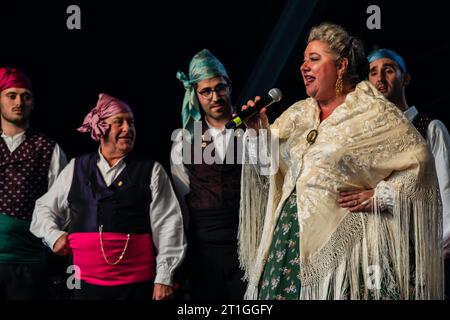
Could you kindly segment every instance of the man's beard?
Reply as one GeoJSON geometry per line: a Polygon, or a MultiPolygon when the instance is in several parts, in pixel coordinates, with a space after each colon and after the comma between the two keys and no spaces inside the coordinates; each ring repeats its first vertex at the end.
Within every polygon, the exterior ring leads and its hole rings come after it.
{"type": "Polygon", "coordinates": [[[386,97],[388,100],[396,105],[397,105],[401,102],[402,98],[401,89],[396,87],[393,87],[391,91],[386,95],[386,97]]]}
{"type": "Polygon", "coordinates": [[[3,120],[4,120],[17,126],[21,126],[28,123],[30,116],[24,114],[23,116],[15,118],[11,118],[4,115],[1,116],[3,120]]]}
{"type": "Polygon", "coordinates": [[[210,111],[210,116],[212,116],[214,118],[219,118],[218,120],[222,118],[225,118],[231,115],[232,113],[232,107],[230,103],[225,100],[222,99],[217,102],[216,105],[220,105],[222,108],[222,110],[215,115],[211,112],[210,111]]]}

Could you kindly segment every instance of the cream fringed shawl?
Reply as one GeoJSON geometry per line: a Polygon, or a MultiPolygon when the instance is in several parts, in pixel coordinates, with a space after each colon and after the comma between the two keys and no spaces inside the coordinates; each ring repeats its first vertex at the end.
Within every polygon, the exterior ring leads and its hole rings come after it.
{"type": "Polygon", "coordinates": [[[411,299],[441,299],[443,295],[443,273],[441,243],[442,231],[442,216],[434,163],[423,139],[398,109],[390,103],[367,81],[363,81],[327,119],[320,123],[317,103],[311,98],[297,102],[282,114],[271,127],[270,135],[280,141],[280,151],[271,155],[280,157],[279,169],[276,174],[268,177],[258,176],[251,165],[244,165],[242,177],[239,249],[241,265],[245,270],[249,284],[246,294],[246,299],[256,299],[258,295],[258,286],[270,248],[275,227],[284,202],[295,188],[297,195],[298,218],[300,229],[300,268],[301,290],[299,299],[382,299],[390,298],[411,299]],[[376,188],[380,184],[388,185],[395,192],[393,213],[381,212],[375,200],[375,214],[351,213],[346,209],[340,208],[337,202],[339,191],[376,188]],[[306,140],[306,135],[313,129],[318,130],[317,140],[311,146],[306,140]]]}

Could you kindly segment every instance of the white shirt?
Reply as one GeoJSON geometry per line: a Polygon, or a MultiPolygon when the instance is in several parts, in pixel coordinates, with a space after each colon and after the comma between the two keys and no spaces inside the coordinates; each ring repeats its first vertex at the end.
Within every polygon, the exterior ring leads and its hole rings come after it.
{"type": "MultiPolygon", "coordinates": [[[[63,151],[58,144],[55,144],[50,163],[48,175],[48,189],[54,183],[58,175],[65,166],[67,164],[67,160],[66,156],[63,151]]],[[[2,131],[1,136],[5,142],[10,152],[14,152],[26,138],[25,131],[22,132],[10,137],[10,136],[5,135],[2,131]]]]}
{"type": "MultiPolygon", "coordinates": [[[[450,242],[450,136],[448,130],[442,122],[438,120],[432,120],[428,126],[427,131],[427,143],[429,146],[434,157],[440,192],[442,200],[443,212],[443,236],[444,242],[450,242]]],[[[412,122],[418,114],[418,112],[415,106],[410,106],[404,113],[407,118],[412,122]]]]}
{"type": "MultiPolygon", "coordinates": [[[[152,237],[157,252],[156,263],[156,273],[155,282],[167,285],[172,285],[174,271],[184,258],[186,248],[186,244],[180,207],[172,188],[170,180],[164,169],[159,163],[155,162],[153,167],[149,189],[151,193],[152,199],[149,209],[152,237]]],[[[61,230],[70,224],[70,213],[68,209],[68,196],[72,183],[76,159],[72,159],[58,177],[54,184],[47,193],[37,200],[30,229],[33,234],[42,239],[51,249],[59,237],[65,233],[61,230]]],[[[99,150],[100,155],[97,166],[108,187],[118,176],[127,165],[122,158],[111,168],[99,150]]]]}

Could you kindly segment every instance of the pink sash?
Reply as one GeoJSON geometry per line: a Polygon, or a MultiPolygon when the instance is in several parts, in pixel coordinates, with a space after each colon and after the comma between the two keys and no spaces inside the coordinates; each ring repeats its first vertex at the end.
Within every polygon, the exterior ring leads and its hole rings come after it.
{"type": "MultiPolygon", "coordinates": [[[[152,280],[155,276],[155,249],[150,234],[131,234],[126,251],[122,259],[116,265],[111,265],[106,262],[101,249],[99,233],[94,232],[92,233],[74,233],[69,235],[69,240],[70,246],[73,252],[73,259],[74,265],[79,267],[80,274],[75,273],[75,278],[80,279],[88,283],[96,285],[109,286],[121,285],[152,280]]],[[[102,236],[104,252],[109,263],[115,263],[123,252],[127,241],[127,234],[103,232],[102,236]]]]}

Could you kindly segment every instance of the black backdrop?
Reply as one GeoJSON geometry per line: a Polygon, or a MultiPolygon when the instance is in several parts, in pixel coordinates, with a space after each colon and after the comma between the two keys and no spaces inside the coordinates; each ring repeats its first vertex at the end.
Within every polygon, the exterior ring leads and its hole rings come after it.
{"type": "MultiPolygon", "coordinates": [[[[135,111],[138,134],[137,150],[159,161],[168,169],[171,133],[181,124],[180,112],[184,91],[174,74],[179,70],[186,72],[191,55],[204,48],[208,48],[224,63],[233,82],[233,99],[246,95],[242,91],[288,1],[277,0],[245,1],[125,1],[46,1],[2,3],[0,7],[0,65],[13,66],[24,70],[32,78],[36,100],[36,107],[32,120],[33,126],[55,138],[69,157],[95,149],[95,145],[88,136],[80,134],[75,130],[81,123],[85,114],[96,104],[98,92],[106,92],[128,102],[135,111]],[[66,7],[75,3],[81,7],[81,30],[68,30],[66,26],[66,7]]],[[[412,2],[407,1],[332,1],[319,0],[305,25],[302,35],[290,57],[282,67],[282,72],[275,85],[284,91],[284,101],[271,110],[269,116],[273,119],[295,101],[306,97],[299,71],[307,30],[324,20],[340,24],[365,41],[368,50],[376,46],[393,48],[403,55],[413,79],[407,91],[407,101],[450,126],[450,101],[448,79],[450,68],[450,14],[443,1],[412,2]],[[381,9],[381,30],[370,30],[366,28],[367,6],[377,4],[381,9]]]]}

